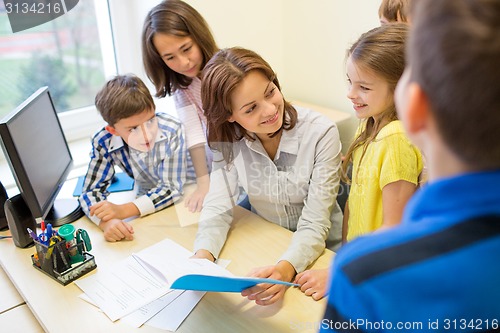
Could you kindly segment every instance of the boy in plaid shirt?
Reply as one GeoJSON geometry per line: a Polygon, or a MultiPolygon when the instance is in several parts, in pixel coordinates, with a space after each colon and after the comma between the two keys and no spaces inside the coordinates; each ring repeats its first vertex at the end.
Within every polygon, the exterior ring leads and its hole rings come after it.
{"type": "Polygon", "coordinates": [[[105,239],[110,242],[133,239],[133,227],[122,220],[134,216],[144,216],[169,206],[181,197],[187,173],[187,152],[180,122],[165,114],[155,114],[155,105],[148,89],[140,79],[133,75],[120,75],[108,81],[96,96],[95,103],[97,108],[107,125],[95,134],[92,140],[91,158],[79,201],[85,213],[104,233],[105,239]],[[116,165],[135,180],[138,196],[134,201],[123,204],[114,204],[106,200],[109,194],[108,188],[112,181],[116,165]]]}

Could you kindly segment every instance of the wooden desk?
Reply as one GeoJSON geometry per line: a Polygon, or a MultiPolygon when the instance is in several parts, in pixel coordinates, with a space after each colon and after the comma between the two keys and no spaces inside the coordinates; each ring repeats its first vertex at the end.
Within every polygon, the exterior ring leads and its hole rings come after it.
{"type": "MultiPolygon", "coordinates": [[[[299,289],[291,288],[286,293],[282,302],[265,307],[259,306],[238,294],[228,293],[207,293],[180,327],[177,332],[316,332],[324,311],[326,300],[317,302],[306,296],[299,289]]],[[[107,332],[129,332],[135,330],[129,326],[120,322],[112,323],[102,312],[78,298],[82,291],[73,283],[63,286],[31,267],[30,257],[34,249],[20,249],[15,247],[11,240],[0,242],[0,262],[42,327],[48,332],[107,332]]],[[[268,222],[238,206],[235,210],[235,222],[229,234],[227,242],[220,257],[232,261],[228,269],[236,275],[245,275],[251,268],[274,264],[287,247],[292,235],[290,231],[268,222]]],[[[85,217],[73,223],[76,228],[86,228],[92,240],[93,248],[91,252],[95,257],[98,269],[102,269],[165,238],[169,238],[191,250],[197,229],[197,224],[180,228],[175,208],[171,207],[141,219],[137,219],[131,222],[135,231],[135,240],[128,242],[108,243],[104,239],[100,230],[85,217]]],[[[325,268],[329,266],[333,253],[327,249],[312,267],[325,268]]],[[[144,325],[139,332],[163,332],[144,325]]]]}

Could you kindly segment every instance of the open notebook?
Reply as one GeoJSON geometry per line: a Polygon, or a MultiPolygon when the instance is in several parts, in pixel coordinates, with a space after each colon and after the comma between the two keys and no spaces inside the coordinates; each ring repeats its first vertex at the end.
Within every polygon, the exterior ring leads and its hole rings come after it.
{"type": "Polygon", "coordinates": [[[174,242],[167,239],[133,255],[139,260],[154,274],[164,280],[170,289],[192,290],[218,292],[240,292],[257,284],[262,283],[281,284],[291,286],[296,286],[295,284],[279,280],[265,278],[247,277],[243,277],[235,276],[226,269],[206,259],[190,259],[191,253],[174,242]],[[181,253],[183,254],[165,259],[165,253],[181,253]]]}
{"type": "MultiPolygon", "coordinates": [[[[239,292],[260,283],[266,283],[290,285],[294,284],[272,279],[245,277],[237,277],[224,268],[205,259],[191,259],[192,253],[183,247],[169,239],[165,239],[139,252],[132,255],[104,270],[100,270],[95,274],[83,278],[74,282],[113,322],[170,293],[180,291],[191,293],[195,293],[199,291],[224,292],[239,292]]],[[[201,299],[203,292],[197,301],[201,299]]]]}

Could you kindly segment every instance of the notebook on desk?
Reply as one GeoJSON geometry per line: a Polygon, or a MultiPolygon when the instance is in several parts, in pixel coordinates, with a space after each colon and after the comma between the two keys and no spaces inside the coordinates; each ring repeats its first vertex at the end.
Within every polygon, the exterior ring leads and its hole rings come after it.
{"type": "MultiPolygon", "coordinates": [[[[260,283],[295,285],[284,281],[263,278],[235,276],[223,266],[227,266],[228,262],[216,264],[206,259],[199,259],[191,258],[192,252],[173,241],[167,238],[140,251],[116,263],[112,266],[78,280],[75,283],[95,305],[99,307],[111,320],[115,321],[138,311],[145,311],[145,307],[173,292],[178,296],[170,300],[171,306],[170,310],[173,311],[174,306],[189,309],[184,314],[184,319],[201,299],[206,291],[221,292],[239,292],[260,283]],[[192,298],[188,305],[181,302],[183,295],[192,298]]],[[[156,311],[150,317],[155,315],[156,311]]]]}
{"type": "Polygon", "coordinates": [[[205,291],[220,292],[239,292],[252,287],[260,283],[280,284],[288,286],[298,286],[300,285],[284,281],[267,278],[247,277],[237,277],[217,276],[194,274],[190,274],[179,277],[175,280],[169,288],[173,289],[205,291]]]}
{"type": "MultiPolygon", "coordinates": [[[[124,172],[115,173],[113,180],[110,186],[109,185],[108,191],[112,193],[114,192],[131,191],[134,187],[134,179],[130,177],[124,172]]],[[[80,176],[74,190],[73,195],[75,197],[80,196],[82,192],[83,188],[83,184],[85,176],[80,176]]]]}

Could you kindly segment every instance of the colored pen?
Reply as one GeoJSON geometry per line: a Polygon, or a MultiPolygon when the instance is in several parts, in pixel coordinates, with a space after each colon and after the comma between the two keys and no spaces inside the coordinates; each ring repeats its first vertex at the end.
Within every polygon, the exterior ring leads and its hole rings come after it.
{"type": "Polygon", "coordinates": [[[49,238],[46,232],[45,233],[46,229],[45,223],[42,219],[41,224],[41,226],[40,227],[42,231],[39,235],[39,243],[40,241],[43,245],[48,246],[49,244],[49,238]]]}
{"type": "Polygon", "coordinates": [[[34,232],[29,228],[27,228],[27,231],[31,238],[35,241],[39,241],[37,236],[36,236],[35,232],[34,232]]]}
{"type": "Polygon", "coordinates": [[[33,256],[33,260],[35,264],[37,267],[41,267],[39,260],[38,254],[36,251],[33,256]]]}
{"type": "Polygon", "coordinates": [[[53,236],[52,225],[53,224],[49,223],[46,226],[46,234],[49,240],[53,236]]]}
{"type": "Polygon", "coordinates": [[[62,239],[58,236],[53,236],[52,238],[51,236],[49,243],[49,247],[46,253],[45,259],[50,259],[50,258],[54,249],[54,246],[62,239]]]}

